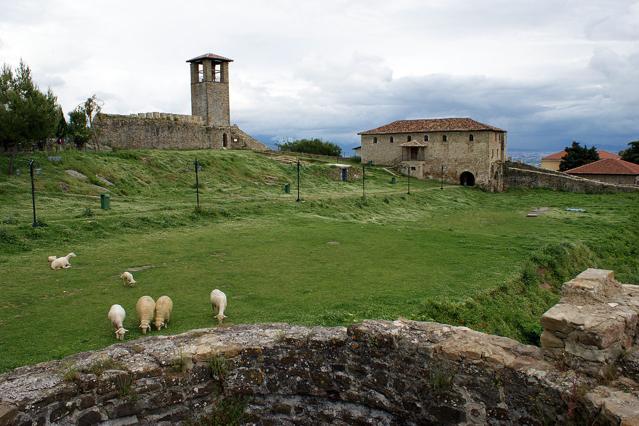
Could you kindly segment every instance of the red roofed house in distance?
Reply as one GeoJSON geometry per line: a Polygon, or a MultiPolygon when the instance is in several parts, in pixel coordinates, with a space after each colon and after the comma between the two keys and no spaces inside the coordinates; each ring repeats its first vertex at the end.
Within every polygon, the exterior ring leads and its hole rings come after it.
{"type": "Polygon", "coordinates": [[[611,158],[606,158],[565,171],[569,174],[603,182],[616,184],[635,185],[639,185],[639,165],[619,159],[611,158]]]}

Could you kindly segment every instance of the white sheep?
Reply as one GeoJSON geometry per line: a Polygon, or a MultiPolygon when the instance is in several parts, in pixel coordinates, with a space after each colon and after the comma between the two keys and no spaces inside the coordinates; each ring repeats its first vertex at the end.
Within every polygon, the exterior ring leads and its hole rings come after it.
{"type": "Polygon", "coordinates": [[[155,318],[154,322],[157,330],[159,330],[163,327],[167,327],[170,320],[171,315],[173,307],[173,302],[169,296],[161,296],[157,301],[155,307],[155,318]]]}
{"type": "Polygon", "coordinates": [[[116,339],[120,340],[124,340],[124,334],[129,331],[123,328],[123,323],[126,316],[126,313],[122,306],[118,304],[113,304],[108,313],[108,318],[111,322],[115,330],[116,339]]]}
{"type": "Polygon", "coordinates": [[[227,306],[227,298],[225,294],[218,289],[214,289],[210,295],[210,299],[213,311],[220,325],[226,317],[224,314],[224,312],[227,306]]]}
{"type": "MultiPolygon", "coordinates": [[[[50,264],[51,269],[55,270],[62,269],[66,269],[71,267],[69,261],[71,257],[76,257],[76,253],[70,253],[65,256],[53,259],[50,264]]],[[[49,259],[50,259],[54,256],[50,256],[49,259]]]]}
{"type": "Polygon", "coordinates": [[[136,283],[136,282],[133,277],[133,276],[130,272],[126,271],[121,274],[120,277],[123,280],[124,286],[129,286],[133,287],[136,283]]]}
{"type": "Polygon", "coordinates": [[[136,306],[136,310],[138,318],[140,322],[139,328],[142,330],[143,334],[146,334],[147,330],[151,330],[151,326],[150,324],[153,319],[154,315],[155,307],[155,301],[149,296],[143,296],[138,299],[136,306]]]}

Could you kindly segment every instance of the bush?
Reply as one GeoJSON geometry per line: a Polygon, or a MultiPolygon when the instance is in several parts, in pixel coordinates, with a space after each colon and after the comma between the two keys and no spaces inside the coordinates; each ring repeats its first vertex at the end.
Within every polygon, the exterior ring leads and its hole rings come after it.
{"type": "Polygon", "coordinates": [[[312,154],[332,156],[341,156],[343,150],[339,146],[333,143],[316,138],[314,139],[302,139],[291,142],[284,143],[279,145],[279,149],[282,151],[298,152],[312,154]]]}

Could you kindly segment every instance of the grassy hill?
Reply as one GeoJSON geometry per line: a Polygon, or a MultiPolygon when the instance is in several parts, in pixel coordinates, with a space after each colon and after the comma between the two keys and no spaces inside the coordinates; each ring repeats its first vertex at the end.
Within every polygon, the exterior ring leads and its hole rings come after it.
{"type": "Polygon", "coordinates": [[[39,216],[48,226],[31,228],[30,185],[24,165],[29,157],[20,158],[22,175],[14,177],[0,176],[0,266],[4,270],[0,306],[0,371],[114,343],[114,337],[105,315],[113,302],[127,309],[127,339],[140,337],[135,318],[135,302],[141,295],[170,295],[175,302],[174,318],[168,329],[153,334],[177,333],[196,327],[214,326],[207,295],[216,287],[229,295],[228,324],[281,321],[309,324],[346,324],[368,318],[412,318],[461,324],[535,343],[539,334],[539,316],[558,299],[558,285],[589,265],[613,269],[624,282],[639,282],[639,231],[637,227],[639,196],[635,194],[584,195],[543,191],[519,191],[497,194],[452,185],[440,191],[438,182],[412,182],[411,195],[407,195],[405,177],[391,185],[391,173],[378,167],[367,171],[367,199],[361,199],[361,178],[347,183],[337,181],[336,172],[320,159],[303,158],[302,203],[295,203],[295,194],[283,194],[282,184],[295,181],[295,158],[236,151],[130,151],[109,153],[63,153],[61,163],[51,163],[43,154],[36,157],[42,171],[37,177],[39,216]],[[51,272],[46,262],[47,255],[63,255],[72,250],[78,254],[69,270],[51,272]],[[193,159],[201,161],[201,211],[195,211],[193,159]],[[133,288],[124,288],[117,276],[124,270],[132,270],[139,284],[133,288]],[[106,187],[112,195],[112,210],[100,210],[98,197],[106,187]],[[525,217],[532,207],[549,207],[548,214],[535,218],[525,217]],[[585,213],[566,212],[567,207],[584,207],[585,213]],[[81,172],[87,179],[67,174],[67,170],[81,172]]]}

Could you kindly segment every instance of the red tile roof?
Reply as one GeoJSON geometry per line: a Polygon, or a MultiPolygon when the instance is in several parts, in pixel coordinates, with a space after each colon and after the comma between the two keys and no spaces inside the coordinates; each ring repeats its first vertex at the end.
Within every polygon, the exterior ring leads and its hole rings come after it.
{"type": "MultiPolygon", "coordinates": [[[[602,150],[598,150],[598,152],[600,159],[620,159],[620,156],[616,154],[606,151],[602,150]]],[[[555,153],[549,155],[542,158],[542,160],[560,160],[566,155],[566,151],[563,151],[555,153]]]]}
{"type": "Polygon", "coordinates": [[[452,131],[485,131],[506,132],[496,127],[484,124],[476,121],[470,118],[439,118],[436,119],[399,120],[374,129],[363,131],[357,134],[363,135],[368,134],[416,133],[423,132],[452,131]]]}
{"type": "Polygon", "coordinates": [[[200,62],[204,59],[211,59],[217,62],[233,62],[233,60],[216,54],[211,53],[208,53],[201,55],[186,61],[187,62],[200,62]]]}
{"type": "Polygon", "coordinates": [[[607,158],[608,159],[603,159],[578,167],[566,171],[566,173],[573,174],[593,174],[616,175],[639,175],[639,164],[636,164],[619,159],[607,158]]]}

